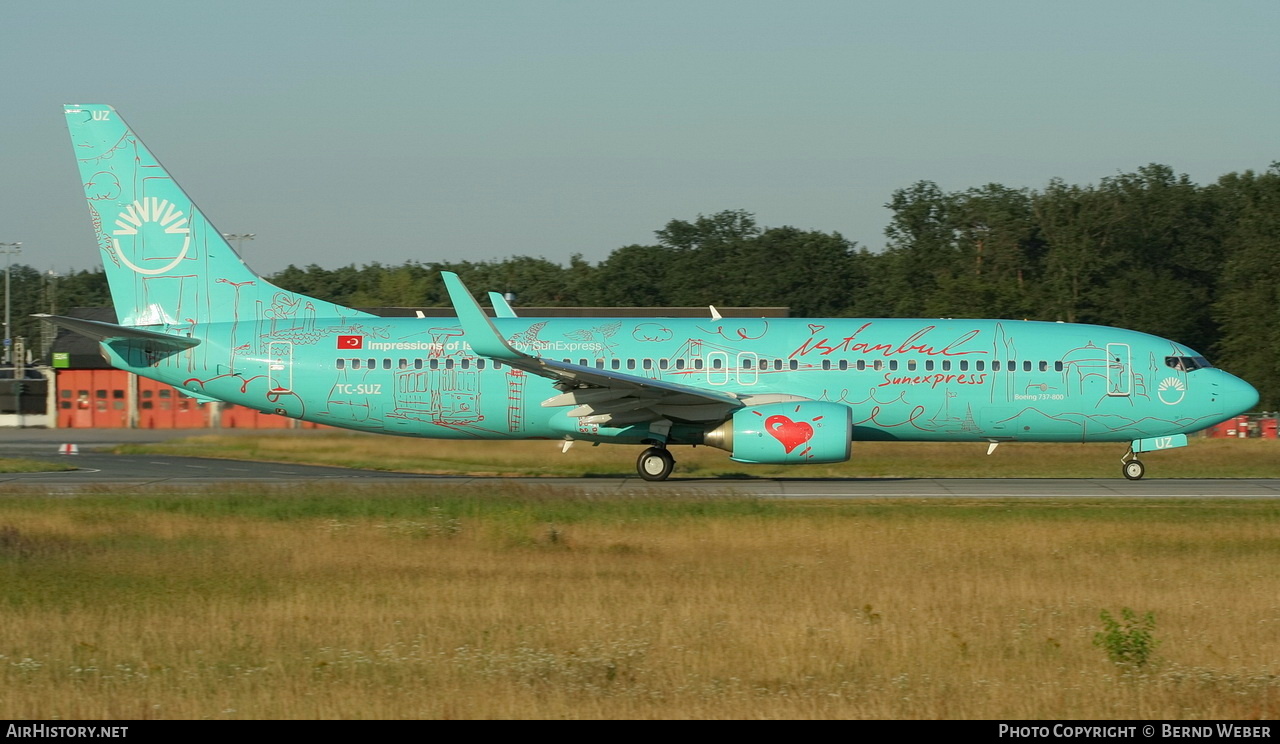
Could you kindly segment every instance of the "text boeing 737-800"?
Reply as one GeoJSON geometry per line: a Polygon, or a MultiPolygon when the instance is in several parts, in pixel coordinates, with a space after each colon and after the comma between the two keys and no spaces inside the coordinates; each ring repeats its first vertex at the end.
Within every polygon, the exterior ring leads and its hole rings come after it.
{"type": "Polygon", "coordinates": [[[430,438],[547,439],[642,445],[637,471],[646,480],[664,480],[674,467],[670,445],[708,445],[725,449],[738,462],[803,464],[845,461],[856,440],[957,441],[1000,442],[1124,442],[1123,475],[1135,480],[1143,475],[1140,452],[1183,446],[1187,435],[1247,410],[1258,401],[1255,389],[1176,342],[1137,332],[1100,326],[1008,320],[822,319],[522,319],[498,296],[491,319],[454,274],[443,275],[457,318],[384,318],[282,289],[253,274],[111,106],[67,104],[65,112],[119,324],[50,316],[51,321],[98,340],[106,357],[118,368],[173,385],[199,399],[225,401],[279,415],[358,430],[430,438]]]}

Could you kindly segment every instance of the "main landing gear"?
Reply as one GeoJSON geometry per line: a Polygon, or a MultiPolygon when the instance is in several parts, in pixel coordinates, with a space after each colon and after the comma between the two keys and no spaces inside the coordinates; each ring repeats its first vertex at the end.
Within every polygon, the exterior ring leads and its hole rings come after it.
{"type": "Polygon", "coordinates": [[[637,461],[637,471],[641,478],[647,481],[665,481],[674,469],[675,459],[665,447],[649,447],[640,454],[637,461]]]}
{"type": "Polygon", "coordinates": [[[1136,456],[1131,448],[1122,458],[1122,470],[1124,477],[1130,480],[1138,480],[1142,479],[1145,473],[1145,466],[1136,456]]]}

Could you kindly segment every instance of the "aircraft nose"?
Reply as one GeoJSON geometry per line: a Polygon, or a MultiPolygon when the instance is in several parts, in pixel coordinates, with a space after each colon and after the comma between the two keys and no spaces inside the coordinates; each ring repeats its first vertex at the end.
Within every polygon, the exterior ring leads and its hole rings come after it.
{"type": "Polygon", "coordinates": [[[1259,400],[1259,394],[1253,386],[1241,379],[1230,375],[1225,375],[1217,382],[1218,402],[1224,415],[1232,416],[1252,410],[1257,404],[1259,400]]]}

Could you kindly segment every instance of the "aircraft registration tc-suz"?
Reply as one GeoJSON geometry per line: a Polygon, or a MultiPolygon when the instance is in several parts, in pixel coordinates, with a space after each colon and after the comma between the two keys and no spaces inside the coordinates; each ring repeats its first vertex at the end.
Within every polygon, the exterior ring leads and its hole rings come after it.
{"type": "Polygon", "coordinates": [[[711,310],[705,319],[629,318],[521,319],[497,293],[489,293],[495,318],[489,316],[454,273],[442,274],[457,318],[386,318],[282,289],[254,274],[110,105],[68,104],[64,109],[119,324],[51,316],[47,319],[97,340],[112,366],[172,385],[197,399],[224,401],[278,415],[362,431],[428,438],[477,439],[547,439],[639,445],[637,469],[644,480],[665,480],[674,469],[673,445],[707,445],[727,450],[738,463],[832,463],[850,459],[852,442],[866,440],[986,442],[990,451],[1000,442],[1125,442],[1121,472],[1132,480],[1144,475],[1138,453],[1186,445],[1187,435],[1250,409],[1259,399],[1253,387],[1175,341],[1113,327],[1033,321],[827,318],[813,319],[728,319],[711,310]]]}

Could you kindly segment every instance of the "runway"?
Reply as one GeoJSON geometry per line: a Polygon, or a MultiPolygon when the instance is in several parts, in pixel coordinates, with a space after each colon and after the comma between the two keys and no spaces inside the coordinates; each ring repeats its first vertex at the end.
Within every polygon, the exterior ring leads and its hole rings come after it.
{"type": "Polygon", "coordinates": [[[202,487],[240,483],[273,484],[342,483],[375,486],[390,484],[455,485],[477,486],[519,483],[579,493],[633,495],[648,493],[711,495],[735,495],[787,499],[966,499],[1251,498],[1280,498],[1280,479],[1146,479],[1139,481],[1115,479],[1081,479],[883,478],[849,479],[769,478],[749,479],[682,478],[677,474],[664,483],[648,483],[638,477],[588,478],[486,478],[411,474],[303,465],[155,455],[113,455],[83,447],[79,455],[57,455],[57,447],[41,436],[33,441],[5,441],[4,454],[76,466],[77,470],[62,472],[0,474],[0,487],[18,487],[25,491],[47,489],[47,493],[66,495],[91,488],[132,489],[202,487]]]}

